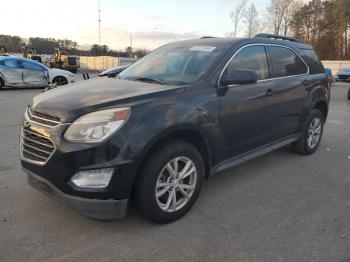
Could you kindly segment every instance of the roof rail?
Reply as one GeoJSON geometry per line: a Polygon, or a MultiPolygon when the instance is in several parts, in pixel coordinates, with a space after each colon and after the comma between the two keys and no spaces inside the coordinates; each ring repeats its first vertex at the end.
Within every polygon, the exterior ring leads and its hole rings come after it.
{"type": "Polygon", "coordinates": [[[294,38],[283,36],[273,34],[269,34],[261,33],[263,34],[258,34],[253,37],[258,38],[265,38],[281,40],[286,40],[288,41],[301,43],[303,42],[299,40],[294,38]]]}
{"type": "Polygon", "coordinates": [[[217,37],[209,36],[204,36],[199,39],[202,39],[215,38],[217,37]]]}

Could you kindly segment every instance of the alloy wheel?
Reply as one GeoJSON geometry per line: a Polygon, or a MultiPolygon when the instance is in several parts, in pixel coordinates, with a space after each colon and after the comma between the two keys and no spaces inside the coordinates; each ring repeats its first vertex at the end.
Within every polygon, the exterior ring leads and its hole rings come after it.
{"type": "Polygon", "coordinates": [[[175,212],[179,210],[187,204],[191,198],[195,190],[196,185],[197,181],[197,170],[194,162],[190,159],[184,156],[180,156],[175,158],[168,162],[162,170],[158,177],[155,190],[155,195],[158,206],[165,212],[175,212]]]}
{"type": "Polygon", "coordinates": [[[315,148],[319,141],[321,136],[322,127],[322,123],[320,118],[319,117],[315,117],[311,122],[309,126],[307,142],[310,149],[311,149],[315,148]]]}

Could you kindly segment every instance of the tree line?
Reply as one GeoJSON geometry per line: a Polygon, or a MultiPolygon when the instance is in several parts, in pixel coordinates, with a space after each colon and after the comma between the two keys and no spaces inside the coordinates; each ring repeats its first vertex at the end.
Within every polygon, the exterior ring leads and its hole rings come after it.
{"type": "Polygon", "coordinates": [[[135,57],[133,56],[141,57],[147,54],[149,51],[145,49],[136,49],[134,50],[130,47],[128,47],[124,50],[114,50],[110,49],[107,45],[101,45],[93,44],[89,49],[85,50],[79,47],[78,42],[67,39],[42,38],[40,37],[30,37],[29,39],[25,40],[18,36],[0,35],[0,46],[5,46],[8,52],[15,53],[21,53],[26,46],[31,47],[37,48],[39,54],[53,54],[56,47],[57,48],[65,48],[70,50],[70,54],[74,55],[87,56],[104,56],[127,57],[135,57]]]}
{"type": "Polygon", "coordinates": [[[235,38],[238,33],[238,29],[244,26],[245,30],[245,36],[251,37],[260,32],[293,37],[313,46],[314,46],[321,59],[326,60],[341,60],[350,59],[349,27],[350,23],[350,0],[312,0],[307,3],[301,0],[270,0],[270,4],[266,10],[259,10],[259,14],[253,2],[249,5],[248,0],[240,0],[235,5],[230,15],[233,25],[233,32],[229,33],[235,38]]]}

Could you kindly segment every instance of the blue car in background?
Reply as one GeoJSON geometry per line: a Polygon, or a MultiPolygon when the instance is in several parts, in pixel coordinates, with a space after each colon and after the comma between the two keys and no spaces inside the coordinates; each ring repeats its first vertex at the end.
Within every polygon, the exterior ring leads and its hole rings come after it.
{"type": "Polygon", "coordinates": [[[350,81],[350,68],[341,68],[338,73],[337,76],[337,80],[340,81],[350,81]]]}

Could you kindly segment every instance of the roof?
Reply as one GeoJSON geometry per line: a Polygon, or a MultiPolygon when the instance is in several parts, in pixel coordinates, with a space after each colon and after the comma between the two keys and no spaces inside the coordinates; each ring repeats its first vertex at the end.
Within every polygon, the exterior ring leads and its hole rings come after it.
{"type": "Polygon", "coordinates": [[[35,60],[25,58],[17,56],[13,56],[9,55],[11,56],[0,56],[0,61],[5,60],[12,60],[16,59],[17,60],[24,61],[33,62],[41,65],[44,65],[40,63],[35,60]]]}
{"type": "Polygon", "coordinates": [[[284,40],[280,39],[275,39],[258,37],[248,38],[222,38],[208,37],[204,37],[204,38],[181,41],[173,43],[168,44],[170,45],[175,44],[192,44],[197,45],[195,44],[202,45],[220,45],[224,46],[231,47],[236,44],[240,45],[239,46],[247,44],[270,44],[283,45],[285,46],[297,48],[312,49],[313,47],[309,45],[305,44],[301,42],[284,40]]]}

